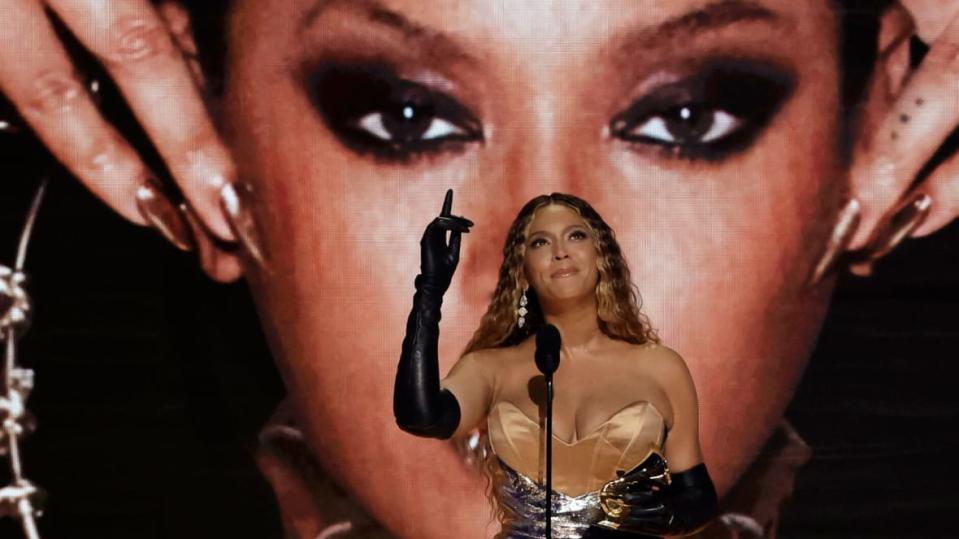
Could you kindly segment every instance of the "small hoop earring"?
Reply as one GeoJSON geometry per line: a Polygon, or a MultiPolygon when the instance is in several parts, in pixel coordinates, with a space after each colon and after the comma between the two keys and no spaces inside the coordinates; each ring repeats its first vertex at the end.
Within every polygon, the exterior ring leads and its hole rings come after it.
{"type": "Polygon", "coordinates": [[[517,324],[519,328],[523,328],[526,322],[525,315],[528,314],[528,310],[526,307],[528,303],[528,299],[525,292],[529,289],[525,287],[522,295],[519,302],[519,307],[516,312],[519,315],[517,324]]]}

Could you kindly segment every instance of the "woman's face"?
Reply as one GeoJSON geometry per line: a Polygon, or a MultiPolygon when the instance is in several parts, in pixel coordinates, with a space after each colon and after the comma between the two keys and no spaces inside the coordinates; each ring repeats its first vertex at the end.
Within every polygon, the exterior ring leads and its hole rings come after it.
{"type": "Polygon", "coordinates": [[[560,204],[551,204],[540,208],[536,211],[530,224],[525,246],[524,271],[528,283],[536,293],[541,305],[547,310],[586,297],[594,296],[598,277],[597,254],[591,231],[581,216],[570,207],[560,204]]]}
{"type": "Polygon", "coordinates": [[[456,190],[453,212],[477,223],[463,238],[460,263],[443,305],[440,372],[448,372],[474,331],[495,287],[508,225],[520,207],[533,196],[555,191],[572,193],[589,201],[614,229],[643,298],[643,307],[665,343],[686,358],[699,390],[702,450],[721,491],[727,489],[746,467],[779,420],[813,346],[829,291],[802,292],[802,283],[831,225],[820,217],[838,206],[842,176],[836,147],[839,128],[836,22],[828,1],[603,0],[559,2],[547,0],[239,0],[232,16],[225,116],[242,175],[253,184],[274,275],[251,274],[250,279],[273,349],[315,448],[326,463],[337,457],[341,467],[372,465],[377,455],[424,446],[419,439],[401,447],[391,413],[394,376],[419,265],[419,240],[426,225],[439,213],[447,187],[456,190]],[[348,398],[362,380],[363,399],[348,398]]]}

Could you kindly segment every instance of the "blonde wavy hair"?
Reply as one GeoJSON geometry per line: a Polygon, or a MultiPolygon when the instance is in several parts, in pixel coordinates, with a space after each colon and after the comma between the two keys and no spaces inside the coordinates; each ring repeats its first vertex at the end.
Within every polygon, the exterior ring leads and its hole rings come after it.
{"type": "MultiPolygon", "coordinates": [[[[534,290],[530,288],[526,290],[528,301],[524,327],[519,327],[517,309],[523,291],[526,243],[530,227],[537,211],[547,205],[560,204],[573,209],[584,221],[591,234],[599,259],[598,268],[599,276],[596,288],[598,326],[603,333],[611,338],[637,344],[661,341],[647,318],[641,311],[641,295],[631,279],[630,271],[612,229],[587,202],[573,195],[561,193],[536,196],[524,205],[510,227],[503,251],[503,259],[496,287],[488,308],[462,355],[483,349],[514,346],[534,334],[544,325],[544,317],[534,290]]],[[[487,479],[487,497],[497,516],[502,521],[506,510],[496,502],[495,491],[505,478],[491,450],[485,425],[468,435],[452,441],[467,464],[483,473],[487,479]]]]}

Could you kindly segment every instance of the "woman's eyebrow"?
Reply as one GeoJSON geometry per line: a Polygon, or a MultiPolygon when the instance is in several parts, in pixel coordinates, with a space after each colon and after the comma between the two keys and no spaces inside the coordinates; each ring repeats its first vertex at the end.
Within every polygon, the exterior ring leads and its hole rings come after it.
{"type": "Polygon", "coordinates": [[[720,28],[739,22],[752,21],[781,22],[783,17],[755,0],[720,0],[693,11],[678,16],[668,20],[654,27],[651,32],[659,35],[666,34],[686,33],[690,34],[720,28]]]}
{"type": "Polygon", "coordinates": [[[651,26],[643,25],[626,31],[614,39],[610,50],[615,56],[625,58],[635,58],[636,54],[646,52],[656,46],[671,46],[676,40],[687,39],[704,32],[713,31],[740,23],[749,22],[765,22],[775,26],[787,23],[788,19],[754,0],[720,0],[651,26]]]}
{"type": "Polygon", "coordinates": [[[456,39],[446,33],[411,20],[403,14],[388,8],[379,0],[317,0],[304,16],[300,29],[301,32],[312,26],[322,14],[334,8],[342,7],[360,12],[370,22],[398,31],[405,40],[416,44],[433,56],[463,61],[474,66],[479,63],[475,58],[467,53],[464,47],[457,43],[456,39]]]}
{"type": "MultiPolygon", "coordinates": [[[[613,47],[609,49],[615,58],[630,59],[654,46],[678,39],[744,22],[761,21],[777,24],[787,21],[783,17],[755,0],[719,0],[652,25],[645,24],[628,30],[613,39],[613,47]]],[[[333,9],[348,9],[360,13],[370,22],[398,31],[406,41],[416,45],[434,57],[459,60],[475,66],[479,63],[455,38],[443,31],[411,20],[403,14],[387,8],[381,0],[318,0],[306,11],[301,26],[301,32],[310,27],[325,13],[333,9]]]]}
{"type": "MultiPolygon", "coordinates": [[[[585,231],[588,230],[586,226],[582,224],[573,224],[569,225],[562,230],[561,234],[567,233],[575,229],[581,229],[585,231]]],[[[547,235],[552,235],[550,232],[542,229],[537,230],[529,233],[530,238],[538,234],[547,235]]]]}

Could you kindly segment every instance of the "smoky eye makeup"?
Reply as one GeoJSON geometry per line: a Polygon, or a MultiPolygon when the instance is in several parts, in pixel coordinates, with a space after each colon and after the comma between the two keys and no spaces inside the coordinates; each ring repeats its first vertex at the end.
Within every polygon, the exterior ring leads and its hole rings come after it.
{"type": "Polygon", "coordinates": [[[692,160],[719,161],[748,149],[792,94],[797,83],[792,70],[767,61],[735,58],[718,58],[704,63],[692,74],[649,90],[611,120],[610,133],[616,138],[623,140],[638,151],[659,150],[668,157],[692,160]]]}
{"type": "MultiPolygon", "coordinates": [[[[566,233],[566,238],[571,239],[580,240],[589,239],[590,235],[586,229],[578,227],[576,227],[566,233]]],[[[548,240],[548,238],[540,233],[535,233],[528,242],[529,247],[538,247],[548,240]]]]}
{"type": "Polygon", "coordinates": [[[419,157],[449,152],[462,152],[469,143],[483,142],[482,126],[473,113],[448,94],[400,77],[394,68],[382,62],[350,61],[326,61],[302,67],[303,78],[310,100],[325,124],[340,142],[355,153],[389,163],[407,163],[419,157]]]}

